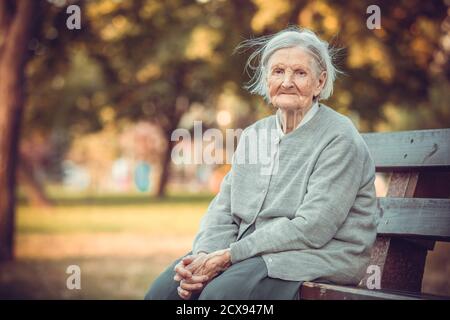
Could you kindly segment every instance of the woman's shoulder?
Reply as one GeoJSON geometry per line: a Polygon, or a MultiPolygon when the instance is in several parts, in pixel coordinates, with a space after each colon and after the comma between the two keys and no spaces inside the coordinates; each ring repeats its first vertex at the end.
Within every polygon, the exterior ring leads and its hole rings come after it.
{"type": "Polygon", "coordinates": [[[349,117],[341,113],[326,105],[321,103],[321,107],[323,109],[327,123],[327,129],[330,130],[332,135],[337,135],[342,136],[351,140],[358,140],[362,139],[361,135],[354,123],[349,117]]]}
{"type": "Polygon", "coordinates": [[[364,155],[364,157],[369,157],[370,153],[367,145],[363,137],[351,119],[347,115],[342,114],[328,106],[321,104],[326,114],[325,118],[329,119],[328,120],[328,124],[326,130],[322,135],[327,137],[323,139],[327,139],[330,141],[334,141],[338,144],[344,146],[344,149],[351,149],[355,151],[364,155]]]}

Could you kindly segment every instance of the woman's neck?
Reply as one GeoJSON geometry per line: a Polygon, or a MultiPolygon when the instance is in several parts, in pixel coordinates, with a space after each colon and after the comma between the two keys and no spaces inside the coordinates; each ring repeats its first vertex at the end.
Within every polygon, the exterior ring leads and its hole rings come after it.
{"type": "Polygon", "coordinates": [[[285,134],[287,134],[294,130],[302,120],[306,114],[312,107],[314,105],[314,101],[311,105],[305,108],[297,109],[288,109],[280,108],[282,129],[285,134]]]}

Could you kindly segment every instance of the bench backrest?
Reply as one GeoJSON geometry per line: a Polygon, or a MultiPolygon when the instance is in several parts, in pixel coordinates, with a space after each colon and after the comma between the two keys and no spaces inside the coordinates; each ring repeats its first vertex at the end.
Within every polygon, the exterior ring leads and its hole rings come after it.
{"type": "MultiPolygon", "coordinates": [[[[377,198],[381,218],[378,227],[378,237],[372,253],[371,264],[379,266],[381,271],[381,287],[385,289],[393,289],[420,292],[427,251],[433,249],[435,240],[450,241],[450,129],[439,129],[435,130],[423,130],[383,133],[372,133],[362,134],[376,165],[377,172],[390,172],[390,178],[386,197],[377,198]]],[[[365,287],[366,278],[359,284],[365,287]]]]}

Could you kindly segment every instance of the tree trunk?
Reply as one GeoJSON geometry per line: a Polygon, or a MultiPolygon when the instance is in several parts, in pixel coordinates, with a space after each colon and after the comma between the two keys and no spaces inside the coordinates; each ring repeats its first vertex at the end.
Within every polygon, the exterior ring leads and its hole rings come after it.
{"type": "Polygon", "coordinates": [[[167,133],[166,136],[168,143],[167,148],[165,152],[161,161],[162,168],[157,190],[156,197],[161,198],[165,197],[166,193],[166,187],[170,176],[171,154],[174,145],[174,141],[171,141],[171,131],[168,135],[167,133]]]}
{"type": "MultiPolygon", "coordinates": [[[[184,95],[179,95],[172,104],[176,107],[173,109],[167,108],[164,110],[170,110],[166,115],[166,119],[165,124],[162,128],[167,142],[167,148],[161,160],[162,168],[157,191],[156,195],[159,199],[165,197],[166,193],[166,187],[170,177],[171,156],[172,150],[175,144],[175,141],[172,141],[171,138],[173,131],[177,129],[180,120],[183,114],[188,110],[189,106],[189,101],[184,95]]],[[[183,77],[184,71],[181,69],[176,78],[177,86],[178,89],[177,92],[182,92],[182,85],[180,82],[183,77]]]]}
{"type": "Polygon", "coordinates": [[[34,171],[29,159],[28,159],[21,153],[18,165],[17,177],[19,185],[24,189],[26,194],[26,198],[30,204],[34,206],[45,207],[49,207],[53,205],[53,202],[48,198],[43,189],[44,188],[40,182],[36,179],[34,171]]]}
{"type": "Polygon", "coordinates": [[[24,69],[27,56],[27,48],[38,1],[28,0],[1,0],[0,5],[0,261],[12,260],[14,256],[13,250],[15,205],[16,167],[18,156],[18,146],[21,120],[24,104],[24,69]]]}

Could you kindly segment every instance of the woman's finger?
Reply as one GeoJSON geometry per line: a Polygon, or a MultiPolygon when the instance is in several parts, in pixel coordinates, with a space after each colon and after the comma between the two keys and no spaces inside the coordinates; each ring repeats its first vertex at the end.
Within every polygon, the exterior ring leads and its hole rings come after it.
{"type": "Polygon", "coordinates": [[[176,264],[173,270],[176,272],[176,269],[180,266],[180,262],[176,264]]]}
{"type": "Polygon", "coordinates": [[[182,277],[177,273],[176,273],[173,279],[175,280],[173,281],[178,281],[178,282],[182,280],[186,281],[186,282],[191,284],[198,283],[203,283],[208,281],[209,277],[206,275],[194,275],[190,278],[189,279],[185,279],[182,277]]]}
{"type": "Polygon", "coordinates": [[[194,291],[199,290],[203,288],[203,284],[201,283],[189,283],[183,280],[181,280],[180,283],[180,287],[185,290],[190,291],[194,291]]]}
{"type": "Polygon", "coordinates": [[[184,278],[179,274],[177,272],[177,267],[178,269],[181,265],[181,262],[177,264],[174,268],[175,275],[174,278],[175,281],[179,281],[184,278]]]}
{"type": "Polygon", "coordinates": [[[187,283],[192,284],[199,283],[203,283],[207,281],[208,281],[209,277],[206,275],[193,275],[191,278],[187,279],[182,279],[187,283]]]}
{"type": "Polygon", "coordinates": [[[177,288],[178,293],[181,298],[186,300],[190,298],[191,294],[189,291],[185,290],[180,287],[177,288]]]}
{"type": "Polygon", "coordinates": [[[174,271],[182,277],[185,278],[190,278],[192,277],[192,273],[183,266],[179,265],[177,265],[174,271]]]}
{"type": "Polygon", "coordinates": [[[191,263],[195,260],[195,257],[191,255],[187,256],[182,259],[183,264],[186,265],[190,264],[191,263]]]}
{"type": "Polygon", "coordinates": [[[182,278],[177,272],[174,277],[174,281],[181,281],[182,279],[182,278]]]}

